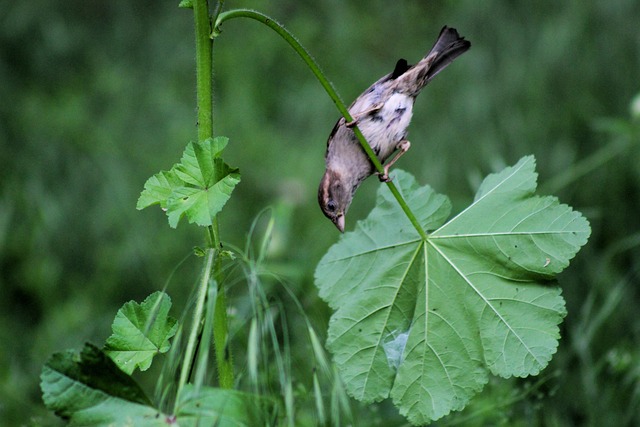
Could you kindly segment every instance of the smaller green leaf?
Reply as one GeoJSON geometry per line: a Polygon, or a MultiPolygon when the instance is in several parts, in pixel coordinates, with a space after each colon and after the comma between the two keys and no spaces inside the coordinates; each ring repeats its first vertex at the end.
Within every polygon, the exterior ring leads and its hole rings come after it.
{"type": "Polygon", "coordinates": [[[137,203],[137,208],[142,209],[154,204],[159,204],[167,213],[170,226],[175,228],[182,216],[186,216],[190,223],[194,223],[201,226],[210,226],[215,215],[221,210],[228,200],[233,190],[240,180],[238,169],[229,167],[220,157],[229,140],[223,136],[201,142],[193,142],[188,144],[179,163],[167,172],[163,171],[150,178],[145,184],[144,189],[137,203]]]}
{"type": "Polygon", "coordinates": [[[181,0],[178,6],[180,8],[184,8],[193,9],[193,4],[192,0],[181,0]]]}
{"type": "Polygon", "coordinates": [[[185,182],[185,183],[200,187],[205,187],[208,183],[208,179],[206,179],[211,177],[213,168],[211,162],[207,162],[207,152],[203,149],[199,149],[202,145],[192,142],[187,145],[184,151],[180,162],[174,168],[177,177],[185,182]],[[203,162],[199,165],[199,158],[203,162]]]}
{"type": "Polygon", "coordinates": [[[144,186],[144,189],[138,200],[136,208],[140,210],[155,204],[160,204],[162,209],[167,209],[167,200],[175,190],[183,185],[183,181],[178,178],[173,170],[169,171],[162,171],[148,179],[144,186]]]}
{"type": "Polygon", "coordinates": [[[273,424],[274,410],[274,402],[261,396],[228,389],[223,389],[208,387],[198,387],[188,384],[183,389],[178,397],[176,408],[176,419],[180,426],[215,426],[224,427],[228,426],[239,427],[244,426],[248,427],[273,424]]]}
{"type": "Polygon", "coordinates": [[[223,178],[226,174],[216,174],[216,169],[224,168],[224,162],[215,162],[219,159],[222,152],[228,143],[228,138],[224,137],[218,137],[214,139],[208,139],[201,143],[191,143],[187,145],[180,162],[175,168],[176,175],[186,183],[203,187],[212,185],[215,181],[223,178]]]}
{"type": "Polygon", "coordinates": [[[140,304],[134,301],[127,302],[118,312],[112,326],[113,334],[108,338],[104,350],[123,371],[131,375],[137,367],[142,371],[150,367],[153,357],[157,354],[167,352],[170,347],[169,339],[175,335],[177,328],[177,321],[168,315],[171,305],[169,296],[161,292],[156,292],[147,298],[140,304]]]}
{"type": "Polygon", "coordinates": [[[186,214],[190,223],[194,223],[205,226],[211,225],[211,219],[208,210],[203,208],[207,202],[207,194],[199,188],[191,187],[178,187],[167,201],[167,212],[169,224],[172,228],[176,228],[181,217],[186,214]]]}
{"type": "Polygon", "coordinates": [[[80,354],[73,351],[68,351],[52,355],[43,368],[41,375],[41,386],[44,404],[59,416],[69,419],[71,425],[94,426],[127,425],[161,426],[166,424],[167,417],[156,410],[137,383],[128,375],[121,371],[109,357],[94,345],[86,344],[80,354]]]}

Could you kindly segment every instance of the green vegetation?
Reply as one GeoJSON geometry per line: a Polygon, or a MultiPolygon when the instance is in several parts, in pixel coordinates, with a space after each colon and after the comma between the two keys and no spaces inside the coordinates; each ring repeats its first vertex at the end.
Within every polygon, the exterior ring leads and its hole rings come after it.
{"type": "Polygon", "coordinates": [[[446,223],[450,210],[450,200],[427,187],[419,187],[410,175],[399,170],[395,174],[400,190],[415,213],[424,230],[435,230],[425,240],[418,234],[388,191],[380,190],[377,205],[366,220],[359,223],[354,233],[348,234],[329,250],[316,269],[316,278],[321,290],[320,294],[336,311],[330,322],[328,344],[347,389],[357,399],[370,402],[390,396],[412,423],[421,425],[463,408],[487,381],[487,371],[503,377],[537,375],[548,363],[557,347],[558,325],[566,314],[564,300],[551,281],[586,242],[590,230],[585,218],[551,197],[540,198],[532,195],[536,188],[533,157],[525,157],[518,164],[484,180],[472,205],[446,223]]]}
{"type": "MultiPolygon", "coordinates": [[[[316,207],[315,191],[323,166],[324,141],[336,117],[335,108],[308,70],[277,37],[256,24],[227,23],[214,44],[214,122],[206,123],[199,108],[198,131],[194,129],[193,14],[169,4],[116,1],[101,5],[70,1],[48,9],[34,2],[9,5],[0,32],[0,71],[3,121],[0,130],[0,282],[3,349],[0,353],[0,416],[7,425],[56,423],[42,403],[38,380],[43,364],[45,376],[74,372],[78,379],[98,365],[108,373],[127,362],[146,370],[150,353],[166,351],[175,321],[166,315],[168,301],[127,304],[118,315],[106,347],[113,359],[104,358],[98,346],[87,344],[79,354],[61,352],[85,342],[104,343],[116,310],[129,300],[141,301],[159,288],[171,295],[178,325],[188,325],[195,307],[207,315],[193,318],[205,333],[227,323],[230,346],[204,340],[196,350],[190,329],[178,330],[166,355],[154,358],[150,374],[133,373],[142,388],[121,381],[134,394],[123,397],[134,406],[161,401],[160,411],[198,417],[196,408],[220,401],[220,389],[197,390],[184,382],[187,375],[197,384],[242,385],[245,392],[278,398],[278,417],[291,425],[337,424],[400,425],[406,422],[391,402],[363,405],[348,400],[321,347],[327,338],[335,351],[335,335],[322,336],[331,313],[313,285],[314,268],[338,236],[316,207]],[[180,165],[161,176],[171,185],[147,188],[138,206],[168,189],[164,206],[175,226],[180,214],[210,230],[195,257],[192,245],[204,239],[192,226],[169,229],[159,209],[134,210],[142,185],[150,175],[175,163],[189,140],[204,141],[214,133],[230,139],[189,144],[180,165]],[[138,312],[165,314],[162,328],[123,327],[138,312]],[[194,176],[192,160],[206,152],[214,163],[194,176]],[[201,185],[189,206],[180,205],[178,192],[201,185]],[[224,148],[225,160],[243,171],[240,185],[234,170],[215,157],[224,148]],[[199,354],[193,365],[181,364],[182,350],[199,354]],[[168,379],[174,377],[182,392],[174,403],[168,379]],[[212,263],[220,263],[213,278],[199,272],[212,263]],[[220,192],[202,191],[212,183],[229,181],[220,192]],[[218,273],[224,274],[226,295],[217,293],[218,273]],[[211,252],[219,236],[227,250],[211,252]],[[217,211],[226,202],[223,215],[208,222],[217,211]],[[126,342],[129,334],[139,334],[140,341],[126,342]],[[126,358],[133,345],[135,359],[126,358]]],[[[453,25],[474,44],[472,50],[420,96],[411,132],[413,147],[400,166],[450,198],[453,212],[460,212],[504,176],[500,173],[481,179],[532,152],[537,159],[541,194],[554,194],[585,214],[593,228],[591,241],[559,279],[567,311],[558,347],[556,326],[566,311],[556,288],[545,286],[554,314],[544,323],[553,339],[543,344],[542,364],[506,374],[499,362],[489,368],[493,374],[522,376],[542,369],[557,346],[557,353],[538,377],[490,381],[464,412],[442,419],[443,424],[635,425],[640,421],[638,287],[638,150],[640,118],[628,115],[631,99],[638,90],[637,25],[640,6],[621,0],[607,3],[512,5],[504,1],[480,6],[471,1],[442,6],[380,2],[228,2],[227,7],[257,7],[284,23],[313,54],[346,100],[391,68],[399,55],[416,61],[443,24],[453,25]]],[[[560,272],[586,238],[584,234],[561,249],[545,247],[534,281],[560,272]]],[[[365,218],[379,184],[372,179],[359,191],[350,218],[365,218]]],[[[273,402],[265,399],[258,414],[245,413],[247,423],[272,412],[273,402]]],[[[247,394],[225,391],[231,406],[243,409],[247,394]]],[[[151,413],[110,408],[87,416],[108,417],[117,409],[142,417],[151,413]]],[[[339,303],[330,293],[319,279],[320,293],[334,307],[339,303]]],[[[565,207],[550,200],[552,223],[565,207]]],[[[360,225],[326,256],[358,236],[360,225]]],[[[495,347],[492,336],[482,338],[485,353],[495,347]]],[[[480,243],[495,256],[503,246],[480,243]]],[[[448,216],[441,212],[431,228],[436,230],[448,216]]],[[[208,84],[200,71],[198,63],[198,87],[208,84]]],[[[484,312],[478,320],[497,328],[484,312]]],[[[445,251],[433,238],[429,250],[445,251]]],[[[227,329],[214,335],[226,343],[227,329]]],[[[520,183],[536,187],[531,176],[520,183]]],[[[534,225],[544,227],[547,216],[534,225]]]]}

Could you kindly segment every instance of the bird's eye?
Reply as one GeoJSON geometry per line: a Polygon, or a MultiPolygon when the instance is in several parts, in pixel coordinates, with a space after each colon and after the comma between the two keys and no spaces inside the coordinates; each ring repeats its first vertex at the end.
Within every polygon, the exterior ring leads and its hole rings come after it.
{"type": "Polygon", "coordinates": [[[332,212],[335,211],[336,207],[335,201],[331,200],[327,202],[327,209],[332,212]]]}

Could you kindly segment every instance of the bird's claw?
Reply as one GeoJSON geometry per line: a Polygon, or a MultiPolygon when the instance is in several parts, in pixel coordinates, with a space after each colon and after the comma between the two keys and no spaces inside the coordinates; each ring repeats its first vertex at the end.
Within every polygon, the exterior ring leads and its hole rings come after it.
{"type": "Polygon", "coordinates": [[[375,104],[370,108],[369,109],[359,113],[353,115],[353,120],[352,120],[348,122],[347,123],[345,119],[345,125],[347,128],[351,128],[356,125],[357,125],[360,119],[361,118],[367,115],[378,112],[384,105],[385,104],[381,102],[375,104]]]}
{"type": "Polygon", "coordinates": [[[390,174],[386,168],[384,173],[376,172],[376,174],[381,182],[386,183],[390,182],[394,179],[388,175],[390,174]]]}

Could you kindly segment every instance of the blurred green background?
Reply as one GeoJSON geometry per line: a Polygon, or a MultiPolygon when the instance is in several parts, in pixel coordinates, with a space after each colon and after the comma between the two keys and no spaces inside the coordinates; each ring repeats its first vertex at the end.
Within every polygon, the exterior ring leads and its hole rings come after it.
{"type": "MultiPolygon", "coordinates": [[[[445,420],[474,425],[564,426],[640,425],[640,191],[639,104],[633,119],[632,100],[640,90],[640,2],[633,0],[538,2],[491,1],[275,0],[269,1],[227,0],[226,7],[254,7],[284,23],[315,57],[347,103],[389,70],[400,56],[414,62],[428,51],[443,24],[453,26],[472,43],[472,49],[432,82],[417,101],[410,135],[412,150],[398,164],[452,199],[455,212],[469,204],[482,177],[533,153],[537,158],[541,193],[555,195],[589,217],[593,230],[590,241],[560,278],[569,313],[562,327],[562,338],[556,357],[538,379],[494,379],[466,412],[445,420]]],[[[0,201],[0,425],[49,424],[58,422],[42,405],[38,386],[40,369],[51,353],[81,346],[84,341],[104,342],[117,309],[127,300],[140,300],[166,284],[178,314],[183,309],[199,270],[197,258],[181,263],[204,236],[184,223],[172,231],[159,208],[136,211],[135,204],[146,178],[178,161],[185,144],[195,137],[195,79],[192,11],[177,8],[178,1],[125,0],[67,1],[0,1],[0,201]]],[[[330,99],[294,52],[270,30],[249,19],[227,22],[215,44],[215,133],[231,138],[225,160],[241,169],[242,181],[220,218],[223,241],[243,247],[252,223],[263,208],[271,207],[277,225],[268,257],[270,265],[290,284],[319,333],[324,334],[330,313],[313,284],[313,268],[339,234],[317,208],[316,191],[323,170],[326,139],[338,115],[330,99]]],[[[358,425],[402,425],[403,420],[388,402],[369,406],[353,404],[358,425]]],[[[360,188],[348,219],[348,230],[372,208],[378,181],[371,179],[360,188]]],[[[304,345],[297,349],[294,329],[291,343],[301,387],[310,387],[304,345]]]]}

